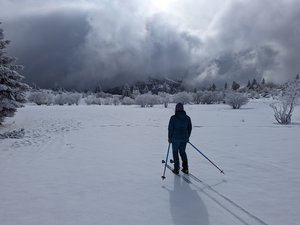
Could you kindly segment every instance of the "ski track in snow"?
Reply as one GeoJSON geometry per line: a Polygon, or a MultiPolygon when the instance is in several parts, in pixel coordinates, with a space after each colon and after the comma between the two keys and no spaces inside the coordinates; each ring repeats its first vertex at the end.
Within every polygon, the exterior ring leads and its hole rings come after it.
{"type": "Polygon", "coordinates": [[[267,225],[267,223],[255,215],[251,213],[241,206],[228,197],[226,196],[214,189],[214,186],[218,186],[224,182],[226,183],[226,180],[222,180],[222,181],[213,185],[210,185],[197,177],[191,174],[190,176],[194,177],[192,184],[196,189],[203,193],[213,201],[219,206],[225,210],[231,215],[243,224],[247,225],[254,224],[258,224],[267,225]],[[195,182],[199,182],[201,186],[201,187],[196,184],[195,182]]]}
{"type": "MultiPolygon", "coordinates": [[[[211,200],[216,206],[224,210],[233,218],[241,224],[248,225],[254,224],[263,225],[268,225],[267,223],[238,204],[228,197],[224,195],[218,191],[213,187],[215,187],[222,184],[228,182],[224,179],[216,184],[211,185],[200,179],[191,173],[188,175],[181,173],[174,179],[182,179],[195,189],[196,191],[201,193],[211,200]]],[[[170,170],[172,169],[167,166],[170,170]]],[[[167,189],[165,186],[162,187],[167,189]]]]}

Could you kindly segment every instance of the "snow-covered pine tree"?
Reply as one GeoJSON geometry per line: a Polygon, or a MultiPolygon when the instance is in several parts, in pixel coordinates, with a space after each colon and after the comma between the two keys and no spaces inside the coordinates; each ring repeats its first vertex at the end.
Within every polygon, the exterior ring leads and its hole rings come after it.
{"type": "MultiPolygon", "coordinates": [[[[4,39],[4,34],[3,29],[0,28],[0,124],[3,122],[5,117],[13,117],[18,107],[21,107],[25,100],[25,91],[30,87],[26,84],[21,82],[24,77],[17,72],[17,71],[22,69],[24,67],[19,65],[15,65],[16,58],[7,55],[4,50],[10,41],[4,39]]],[[[0,24],[1,26],[1,21],[0,24]]]]}

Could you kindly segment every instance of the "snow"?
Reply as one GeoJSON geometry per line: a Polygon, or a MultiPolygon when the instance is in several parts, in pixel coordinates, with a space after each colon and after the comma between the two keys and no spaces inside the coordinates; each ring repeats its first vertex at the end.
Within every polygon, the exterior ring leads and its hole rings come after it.
{"type": "Polygon", "coordinates": [[[137,106],[37,106],[29,105],[19,109],[15,117],[7,119],[0,129],[1,133],[25,128],[25,136],[21,139],[0,139],[0,224],[11,225],[57,224],[72,225],[77,224],[130,225],[134,224],[145,225],[153,224],[158,225],[198,225],[271,224],[280,225],[285,224],[294,225],[299,224],[300,192],[300,153],[299,149],[300,113],[299,105],[294,111],[291,125],[278,125],[275,121],[272,110],[265,101],[257,100],[249,103],[239,110],[234,110],[225,105],[191,105],[185,106],[187,113],[192,119],[193,129],[190,141],[225,172],[224,176],[188,144],[187,151],[191,172],[204,182],[202,184],[193,180],[191,185],[167,170],[166,179],[162,182],[163,165],[160,160],[165,159],[167,148],[167,127],[170,117],[174,111],[174,104],[165,109],[162,105],[151,108],[141,108],[137,106]]]}

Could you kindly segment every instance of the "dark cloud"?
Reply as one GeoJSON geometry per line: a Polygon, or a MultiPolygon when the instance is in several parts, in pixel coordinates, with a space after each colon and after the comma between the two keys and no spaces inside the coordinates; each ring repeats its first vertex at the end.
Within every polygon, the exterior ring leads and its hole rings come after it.
{"type": "MultiPolygon", "coordinates": [[[[193,0],[188,0],[184,7],[177,8],[172,15],[164,12],[156,13],[148,13],[148,1],[141,1],[131,0],[126,2],[117,0],[96,2],[90,0],[80,1],[96,6],[84,5],[77,7],[65,5],[67,1],[61,3],[54,0],[46,2],[50,5],[42,7],[40,11],[35,8],[26,7],[26,13],[20,13],[15,16],[7,16],[3,19],[6,38],[13,40],[8,51],[19,58],[19,63],[25,65],[24,75],[29,83],[35,83],[42,87],[49,88],[56,85],[68,88],[88,89],[100,84],[104,87],[111,87],[144,79],[149,76],[156,77],[166,77],[176,79],[186,79],[187,83],[198,84],[209,84],[213,82],[221,85],[225,82],[237,81],[244,83],[253,78],[280,82],[292,78],[299,72],[300,68],[297,58],[300,47],[300,2],[290,0],[280,0],[275,3],[269,0],[239,1],[235,0],[217,1],[208,8],[209,13],[205,12],[205,18],[201,18],[201,10],[205,4],[201,1],[193,6],[193,0]],[[181,19],[186,15],[187,20],[181,23],[181,19]],[[204,22],[208,22],[210,18],[210,23],[205,26],[204,22]],[[214,8],[219,9],[213,13],[214,8]]],[[[26,0],[27,5],[34,5],[35,0],[26,0]]],[[[6,5],[20,4],[20,2],[10,3],[5,0],[6,5]]]]}
{"type": "Polygon", "coordinates": [[[278,67],[278,64],[276,59],[279,53],[275,51],[269,46],[263,46],[255,49],[251,48],[247,49],[236,52],[229,51],[222,54],[214,60],[210,61],[201,72],[199,76],[194,80],[193,78],[192,80],[197,82],[204,86],[210,85],[214,83],[222,87],[226,82],[230,83],[234,81],[238,82],[242,84],[246,84],[248,80],[256,79],[259,81],[264,77],[270,74],[274,69],[278,67]]]}
{"type": "MultiPolygon", "coordinates": [[[[257,70],[260,77],[264,77],[269,80],[281,82],[294,78],[296,74],[300,71],[300,64],[296,62],[297,55],[300,49],[299,35],[300,35],[300,1],[283,0],[274,2],[269,0],[255,0],[251,1],[233,1],[214,22],[213,28],[217,33],[211,42],[217,49],[219,56],[223,52],[231,52],[243,55],[243,51],[249,49],[255,54],[251,54],[252,61],[255,62],[252,66],[257,70]]],[[[239,76],[250,76],[249,72],[244,74],[242,69],[239,76]]],[[[240,77],[236,76],[231,78],[237,79],[240,77]]]]}
{"type": "Polygon", "coordinates": [[[70,70],[72,56],[78,47],[84,42],[84,38],[89,30],[89,26],[86,20],[86,16],[84,13],[69,11],[57,11],[52,13],[27,17],[23,17],[10,21],[5,24],[6,38],[13,40],[9,47],[9,51],[18,58],[18,63],[25,65],[24,71],[22,73],[26,76],[26,81],[30,84],[35,84],[42,87],[49,88],[57,84],[61,84],[65,76],[70,70]]]}
{"type": "Polygon", "coordinates": [[[140,21],[138,17],[127,12],[118,13],[118,19],[113,19],[109,16],[107,16],[107,12],[98,11],[89,16],[89,22],[92,30],[87,34],[84,44],[78,48],[76,54],[73,59],[73,68],[68,74],[65,80],[65,85],[84,87],[91,87],[100,83],[102,87],[116,86],[132,82],[138,80],[142,80],[150,76],[155,77],[169,77],[181,79],[187,75],[194,66],[193,59],[195,55],[192,51],[198,51],[199,39],[185,31],[181,31],[178,27],[174,26],[167,22],[165,18],[158,15],[140,21]],[[82,80],[85,76],[89,79],[82,80]]]}

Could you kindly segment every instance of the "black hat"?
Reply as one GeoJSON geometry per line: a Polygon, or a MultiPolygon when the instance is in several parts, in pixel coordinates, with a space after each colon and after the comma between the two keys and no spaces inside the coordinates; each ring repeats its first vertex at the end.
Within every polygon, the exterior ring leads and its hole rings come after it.
{"type": "Polygon", "coordinates": [[[175,108],[175,112],[183,111],[184,109],[183,104],[181,103],[177,103],[176,107],[175,108]]]}

